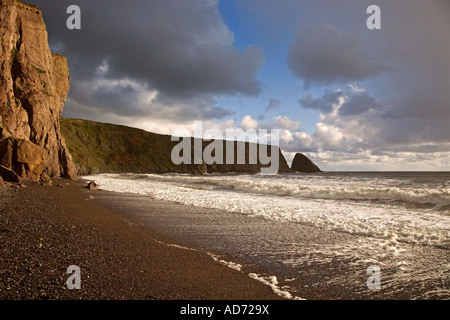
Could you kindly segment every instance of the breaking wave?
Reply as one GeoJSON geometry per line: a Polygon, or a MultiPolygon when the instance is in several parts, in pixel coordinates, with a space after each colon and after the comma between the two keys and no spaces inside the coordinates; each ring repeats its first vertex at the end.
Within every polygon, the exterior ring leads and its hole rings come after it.
{"type": "Polygon", "coordinates": [[[273,176],[247,175],[208,175],[204,176],[170,175],[103,174],[84,178],[95,180],[103,190],[148,195],[158,199],[176,202],[186,205],[223,210],[272,220],[306,224],[336,231],[407,242],[450,248],[450,197],[447,181],[437,183],[425,181],[414,183],[404,179],[387,179],[383,177],[349,177],[341,175],[321,176],[299,176],[295,175],[273,176]]]}

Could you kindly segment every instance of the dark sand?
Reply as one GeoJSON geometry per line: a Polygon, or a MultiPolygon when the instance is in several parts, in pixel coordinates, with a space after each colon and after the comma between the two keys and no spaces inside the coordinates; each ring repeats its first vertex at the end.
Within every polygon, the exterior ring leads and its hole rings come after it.
{"type": "Polygon", "coordinates": [[[86,182],[53,179],[53,186],[43,186],[33,183],[27,183],[25,188],[0,187],[0,300],[28,299],[101,300],[204,300],[269,300],[282,299],[271,288],[249,277],[247,273],[239,272],[215,261],[205,252],[166,245],[175,243],[172,239],[137,225],[90,198],[96,192],[84,188],[86,182]],[[66,283],[69,276],[66,272],[69,265],[78,265],[81,270],[81,290],[68,290],[66,283]]]}

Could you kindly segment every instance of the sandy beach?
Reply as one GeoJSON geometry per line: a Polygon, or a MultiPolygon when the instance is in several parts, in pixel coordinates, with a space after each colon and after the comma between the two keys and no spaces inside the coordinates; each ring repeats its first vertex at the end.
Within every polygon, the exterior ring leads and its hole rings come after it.
{"type": "Polygon", "coordinates": [[[53,179],[53,186],[43,186],[28,182],[24,188],[0,188],[0,252],[0,299],[5,300],[29,299],[96,300],[249,300],[262,300],[283,299],[268,286],[216,261],[203,251],[189,250],[177,245],[172,239],[132,223],[126,219],[96,202],[91,196],[97,192],[85,188],[85,182],[59,179],[53,179]],[[81,290],[68,290],[66,282],[69,276],[66,269],[71,265],[79,265],[81,273],[81,290]]]}

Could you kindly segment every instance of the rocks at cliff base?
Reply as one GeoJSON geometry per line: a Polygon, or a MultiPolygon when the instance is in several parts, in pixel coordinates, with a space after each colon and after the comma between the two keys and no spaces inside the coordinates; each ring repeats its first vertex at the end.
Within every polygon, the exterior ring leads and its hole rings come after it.
{"type": "Polygon", "coordinates": [[[36,182],[38,182],[43,172],[46,156],[46,150],[31,142],[32,141],[23,140],[21,141],[16,141],[16,146],[15,151],[16,154],[14,168],[15,172],[19,175],[24,179],[36,182]]]}
{"type": "Polygon", "coordinates": [[[92,190],[98,190],[98,185],[95,181],[91,181],[91,183],[90,181],[86,187],[87,189],[92,190]]]}
{"type": "Polygon", "coordinates": [[[14,172],[24,180],[39,182],[43,173],[49,176],[60,176],[72,179],[77,179],[76,169],[60,132],[60,117],[70,85],[70,79],[67,61],[65,57],[51,53],[49,48],[46,28],[40,10],[33,6],[25,4],[17,0],[0,0],[0,84],[0,164],[14,172]]]}
{"type": "Polygon", "coordinates": [[[8,168],[4,166],[0,165],[0,177],[1,177],[6,181],[18,183],[22,183],[22,181],[21,177],[16,174],[15,172],[8,168]]]}
{"type": "Polygon", "coordinates": [[[310,159],[303,154],[299,153],[297,153],[294,158],[291,167],[292,170],[296,172],[310,173],[314,173],[321,172],[323,171],[318,168],[318,166],[313,163],[310,159]]]}
{"type": "Polygon", "coordinates": [[[53,183],[51,179],[46,173],[42,173],[41,177],[40,178],[40,183],[45,186],[52,186],[53,183]]]}
{"type": "MultiPolygon", "coordinates": [[[[28,140],[23,140],[8,138],[0,143],[0,162],[4,167],[0,172],[5,172],[5,168],[19,176],[22,179],[38,182],[39,180],[44,168],[47,153],[45,149],[35,144],[28,140]]],[[[2,175],[5,180],[16,182],[17,178],[11,178],[11,172],[6,175],[2,175]]]]}

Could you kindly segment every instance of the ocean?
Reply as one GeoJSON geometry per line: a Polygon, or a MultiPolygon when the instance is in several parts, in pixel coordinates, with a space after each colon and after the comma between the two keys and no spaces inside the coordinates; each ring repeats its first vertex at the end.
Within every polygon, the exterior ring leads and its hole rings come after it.
{"type": "MultiPolygon", "coordinates": [[[[181,174],[105,174],[83,177],[97,182],[102,190],[113,192],[118,196],[108,198],[110,202],[127,202],[131,209],[129,214],[139,223],[158,229],[176,239],[209,252],[222,253],[266,270],[265,274],[248,273],[253,277],[272,286],[276,293],[291,298],[318,298],[331,296],[337,299],[450,299],[450,172],[328,172],[312,174],[248,175],[226,174],[189,175],[181,174]],[[157,216],[143,204],[151,200],[166,201],[191,210],[173,210],[157,216]]],[[[237,262],[227,261],[229,267],[236,267],[237,262]]]]}

